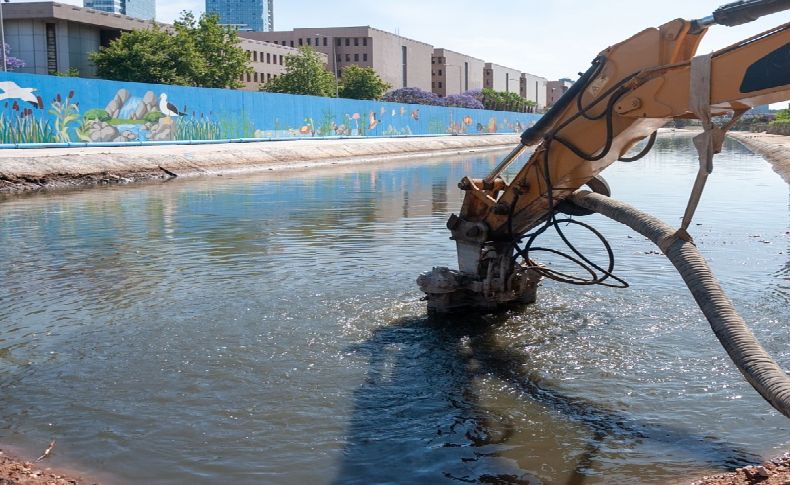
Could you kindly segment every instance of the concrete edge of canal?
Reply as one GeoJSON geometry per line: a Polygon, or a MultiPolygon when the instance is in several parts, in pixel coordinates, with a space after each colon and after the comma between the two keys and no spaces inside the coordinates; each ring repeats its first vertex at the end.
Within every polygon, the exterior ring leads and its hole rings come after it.
{"type": "Polygon", "coordinates": [[[61,188],[115,184],[189,176],[214,175],[250,172],[299,170],[336,165],[376,163],[422,156],[443,156],[513,147],[520,141],[517,134],[495,135],[418,137],[408,138],[382,138],[264,141],[247,143],[232,143],[197,145],[175,145],[10,149],[0,151],[0,193],[8,193],[61,188]]]}
{"type": "Polygon", "coordinates": [[[730,136],[741,143],[753,152],[762,156],[770,162],[776,172],[790,185],[790,136],[774,135],[763,133],[735,132],[728,132],[730,136]]]}

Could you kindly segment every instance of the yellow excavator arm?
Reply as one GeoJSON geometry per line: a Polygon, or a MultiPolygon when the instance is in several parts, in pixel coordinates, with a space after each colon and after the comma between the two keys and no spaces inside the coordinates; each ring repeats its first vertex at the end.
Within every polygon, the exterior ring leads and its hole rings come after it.
{"type": "Polygon", "coordinates": [[[657,130],[672,118],[697,118],[703,121],[704,135],[694,142],[700,152],[700,170],[681,231],[685,233],[711,165],[712,156],[719,151],[727,125],[717,127],[711,119],[728,114],[733,121],[751,107],[790,99],[790,22],[716,52],[694,57],[706,29],[715,24],[738,25],[768,14],[790,9],[790,0],[742,0],[718,8],[712,16],[697,20],[676,19],[656,28],[647,29],[601,52],[587,71],[537,123],[522,134],[520,143],[485,179],[464,178],[458,185],[465,193],[460,213],[449,218],[448,226],[457,245],[459,269],[437,268],[420,276],[418,283],[427,296],[429,311],[447,312],[470,308],[490,310],[512,302],[527,303],[534,301],[536,282],[544,272],[518,246],[526,233],[552,218],[557,211],[585,214],[565,199],[582,186],[589,185],[594,191],[607,193],[608,188],[598,174],[627,153],[638,142],[650,136],[648,147],[634,160],[650,150],[657,130]],[[528,146],[538,145],[516,175],[508,183],[500,175],[528,146]],[[518,256],[525,256],[523,262],[517,262],[518,256]]]}

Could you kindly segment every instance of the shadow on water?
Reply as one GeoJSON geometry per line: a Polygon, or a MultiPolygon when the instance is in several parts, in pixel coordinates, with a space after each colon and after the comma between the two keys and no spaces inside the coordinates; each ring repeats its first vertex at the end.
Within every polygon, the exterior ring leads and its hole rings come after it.
{"type": "MultiPolygon", "coordinates": [[[[507,317],[479,316],[451,320],[423,317],[405,317],[379,329],[367,340],[350,349],[370,359],[365,381],[356,391],[342,462],[333,483],[486,483],[505,484],[560,483],[575,485],[591,482],[629,482],[627,471],[622,477],[603,476],[596,464],[614,459],[606,450],[631,449],[650,441],[651,450],[667,451],[687,457],[687,461],[708,469],[729,468],[759,461],[759,457],[718,439],[696,435],[687,430],[650,422],[627,412],[612,410],[597,403],[563,394],[540,380],[539,370],[526,353],[509,348],[498,330],[507,323],[507,317]],[[479,390],[480,379],[496,379],[517,397],[502,406],[487,406],[479,390]],[[565,445],[555,450],[556,461],[550,466],[545,463],[547,447],[565,445]],[[555,429],[557,419],[572,431],[555,429]]],[[[631,472],[651,474],[638,459],[632,465],[631,472]]]]}

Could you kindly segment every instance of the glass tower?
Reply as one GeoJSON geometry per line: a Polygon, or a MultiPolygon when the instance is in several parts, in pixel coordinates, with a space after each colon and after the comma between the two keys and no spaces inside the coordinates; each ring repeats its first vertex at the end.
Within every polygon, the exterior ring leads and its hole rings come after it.
{"type": "Polygon", "coordinates": [[[155,19],[155,0],[84,0],[84,7],[107,12],[121,14],[142,19],[151,20],[155,19]]]}
{"type": "Polygon", "coordinates": [[[265,0],[206,0],[206,13],[219,15],[221,24],[229,25],[234,27],[241,31],[253,31],[258,32],[267,31],[269,15],[267,6],[269,2],[265,0]]]}

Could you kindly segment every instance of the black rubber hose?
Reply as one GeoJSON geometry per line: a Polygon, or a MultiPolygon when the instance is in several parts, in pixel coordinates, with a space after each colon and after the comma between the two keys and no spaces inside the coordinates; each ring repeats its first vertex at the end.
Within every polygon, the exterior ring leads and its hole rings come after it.
{"type": "Polygon", "coordinates": [[[790,418],[790,378],[762,347],[740,317],[713,274],[704,258],[693,244],[676,237],[676,231],[656,218],[644,213],[625,203],[587,191],[578,191],[569,198],[578,205],[596,212],[628,226],[657,244],[677,269],[728,355],[754,389],[777,410],[785,416],[790,418]]]}

